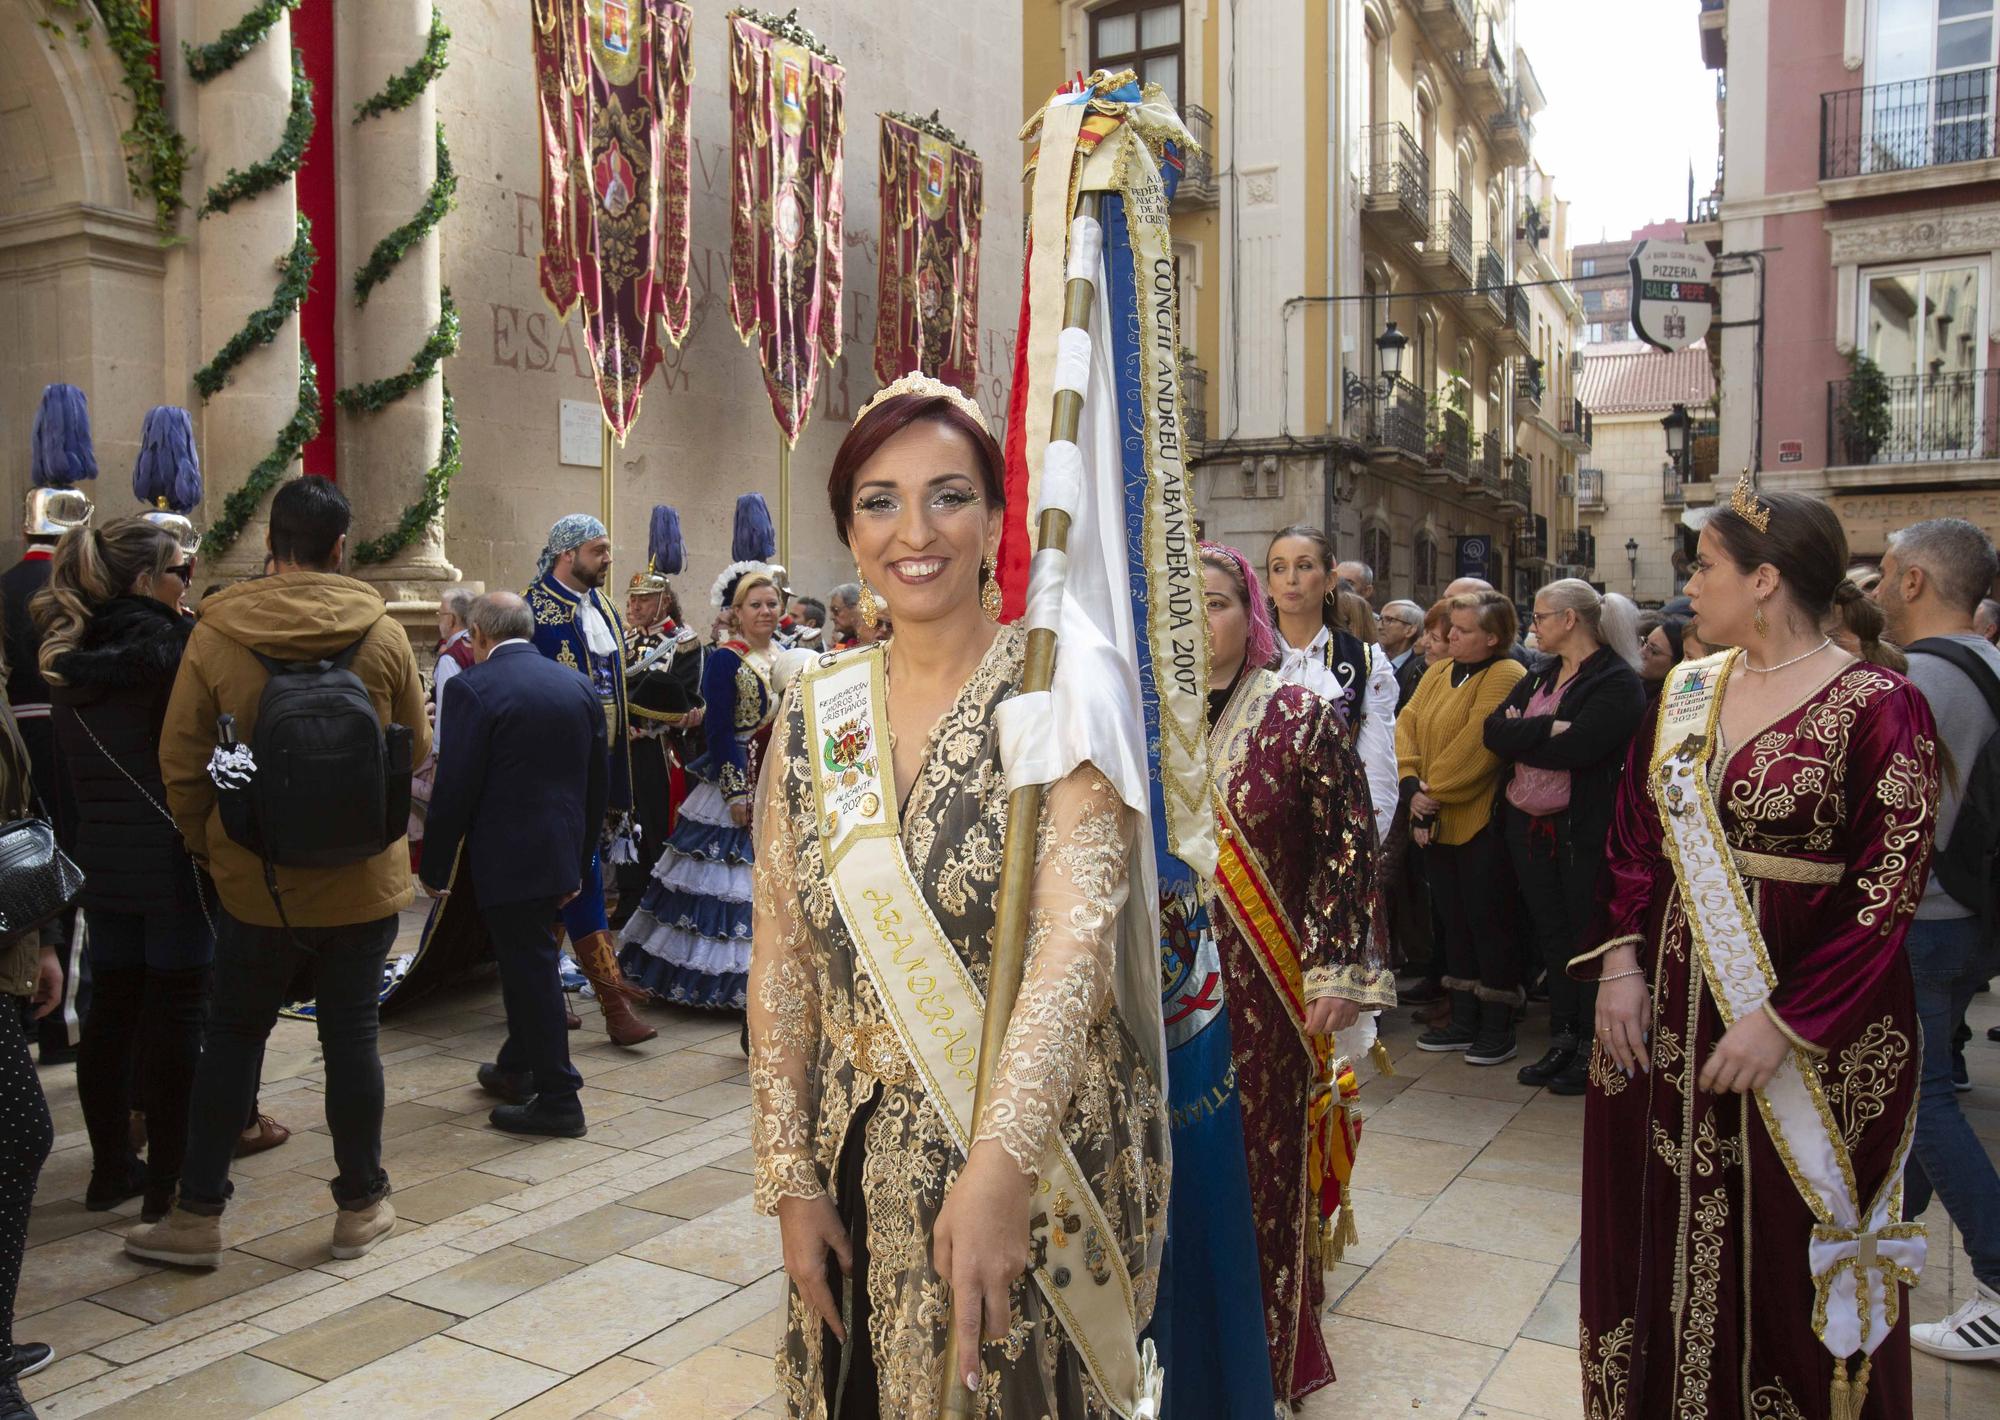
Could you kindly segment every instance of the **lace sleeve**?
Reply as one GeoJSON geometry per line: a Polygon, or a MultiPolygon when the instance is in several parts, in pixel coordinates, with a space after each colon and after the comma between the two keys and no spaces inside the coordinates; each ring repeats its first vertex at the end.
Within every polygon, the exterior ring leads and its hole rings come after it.
{"type": "Polygon", "coordinates": [[[756,1165],[754,1200],[757,1211],[771,1214],[782,1197],[817,1197],[824,1189],[812,1154],[820,1019],[817,981],[810,957],[810,944],[797,897],[799,844],[786,789],[799,761],[790,713],[781,717],[756,818],[758,840],[754,873],[753,938],[747,1000],[750,1041],[751,1133],[756,1165]]]}
{"type": "Polygon", "coordinates": [[[1094,767],[1086,764],[1050,788],[1039,827],[1026,970],[988,1103],[974,1140],[995,1140],[1025,1172],[1035,1173],[1056,1139],[1082,1067],[1088,1032],[1109,1007],[1118,914],[1128,898],[1127,864],[1134,823],[1111,786],[1094,767]]]}

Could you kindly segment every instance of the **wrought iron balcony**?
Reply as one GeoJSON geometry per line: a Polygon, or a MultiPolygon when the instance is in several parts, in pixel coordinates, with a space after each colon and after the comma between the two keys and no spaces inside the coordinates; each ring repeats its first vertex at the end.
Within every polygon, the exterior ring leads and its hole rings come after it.
{"type": "Polygon", "coordinates": [[[1509,318],[1506,333],[1513,341],[1521,354],[1527,354],[1533,350],[1531,302],[1526,289],[1518,284],[1506,287],[1509,318]]]}
{"type": "Polygon", "coordinates": [[[1473,272],[1472,221],[1470,211],[1454,191],[1441,190],[1431,194],[1430,225],[1422,256],[1424,266],[1449,271],[1453,285],[1470,282],[1473,272]]]}
{"type": "Polygon", "coordinates": [[[1840,179],[1963,163],[1995,157],[1995,68],[1988,67],[1821,94],[1820,180],[1840,179]]]}
{"type": "Polygon", "coordinates": [[[1218,201],[1219,193],[1214,174],[1214,124],[1212,115],[1201,105],[1190,103],[1182,107],[1182,116],[1200,151],[1186,154],[1182,176],[1175,194],[1175,205],[1194,207],[1214,206],[1218,201]]]}
{"type": "Polygon", "coordinates": [[[2000,369],[1829,381],[1827,397],[1827,443],[1829,464],[1851,466],[1898,463],[1991,460],[2000,457],[2000,369]]]}
{"type": "Polygon", "coordinates": [[[1426,462],[1427,437],[1424,392],[1408,381],[1399,378],[1394,381],[1384,397],[1379,388],[1372,391],[1365,405],[1364,427],[1371,459],[1382,461],[1400,461],[1414,467],[1421,466],[1426,462]]]}
{"type": "Polygon", "coordinates": [[[1500,44],[1490,16],[1483,16],[1476,40],[1457,51],[1456,59],[1460,82],[1477,110],[1483,115],[1494,112],[1504,100],[1509,88],[1506,53],[1500,44]]]}
{"type": "Polygon", "coordinates": [[[1497,431],[1490,431],[1481,438],[1477,457],[1472,469],[1472,493],[1496,503],[1501,500],[1503,493],[1505,456],[1501,437],[1497,431]]]}
{"type": "Polygon", "coordinates": [[[1429,162],[1413,134],[1399,122],[1374,124],[1365,130],[1369,161],[1364,183],[1363,214],[1376,220],[1391,239],[1422,242],[1429,233],[1429,162]]]}
{"type": "Polygon", "coordinates": [[[1685,505],[1685,488],[1680,472],[1669,462],[1662,469],[1662,504],[1667,507],[1680,507],[1685,505]]]}
{"type": "Polygon", "coordinates": [[[1532,415],[1540,413],[1544,392],[1543,362],[1539,359],[1531,356],[1524,359],[1515,372],[1515,396],[1517,413],[1532,415]]]}
{"type": "Polygon", "coordinates": [[[1604,505],[1604,473],[1602,469],[1592,468],[1580,468],[1577,473],[1577,485],[1576,504],[1579,509],[1601,509],[1604,505]]]}
{"type": "Polygon", "coordinates": [[[1524,511],[1530,508],[1532,503],[1532,480],[1529,461],[1526,455],[1516,454],[1512,459],[1503,491],[1503,502],[1524,511]]]}
{"type": "Polygon", "coordinates": [[[1521,166],[1528,161],[1532,142],[1533,125],[1518,81],[1508,87],[1498,110],[1488,122],[1488,131],[1496,159],[1502,167],[1521,166]]]}
{"type": "Polygon", "coordinates": [[[1461,303],[1469,320],[1481,330],[1491,334],[1505,328],[1509,318],[1509,311],[1504,259],[1498,247],[1489,241],[1479,252],[1474,283],[1479,290],[1479,296],[1467,298],[1461,303]]]}
{"type": "Polygon", "coordinates": [[[1472,464],[1471,433],[1468,421],[1454,410],[1443,411],[1438,429],[1428,451],[1427,461],[1430,467],[1461,483],[1469,480],[1472,464]]]}
{"type": "Polygon", "coordinates": [[[1566,564],[1589,570],[1595,569],[1595,550],[1594,533],[1588,529],[1577,529],[1568,534],[1562,543],[1560,560],[1566,564]]]}
{"type": "Polygon", "coordinates": [[[1528,514],[1517,520],[1514,539],[1515,555],[1518,560],[1539,562],[1548,560],[1549,540],[1547,518],[1540,514],[1528,514]]]}
{"type": "Polygon", "coordinates": [[[1470,43],[1477,29],[1472,0],[1421,0],[1418,10],[1419,22],[1441,50],[1449,54],[1470,43]]]}
{"type": "Polygon", "coordinates": [[[1207,374],[1191,351],[1181,350],[1180,355],[1181,405],[1186,441],[1191,445],[1203,444],[1207,438],[1207,422],[1206,399],[1207,374]]]}
{"type": "Polygon", "coordinates": [[[1573,399],[1569,409],[1564,413],[1561,423],[1561,433],[1577,451],[1587,451],[1591,445],[1593,429],[1592,415],[1582,405],[1580,399],[1573,399]]]}

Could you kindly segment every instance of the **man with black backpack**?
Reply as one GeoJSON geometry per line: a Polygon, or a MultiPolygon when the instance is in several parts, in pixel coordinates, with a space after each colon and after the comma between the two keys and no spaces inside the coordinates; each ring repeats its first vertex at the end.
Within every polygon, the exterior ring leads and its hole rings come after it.
{"type": "Polygon", "coordinates": [[[2000,1360],[2000,1177],[1959,1106],[1953,1076],[1954,1038],[1975,990],[2000,969],[1995,949],[2000,900],[2000,652],[1974,631],[1973,613],[2000,570],[2000,558],[1982,530],[1961,518],[1939,518],[1918,523],[1891,536],[1875,592],[1889,633],[1909,653],[1909,677],[1924,693],[1936,718],[1943,769],[1931,878],[1906,940],[1922,1033],[1919,1110],[1906,1183],[1905,1215],[1918,1218],[1935,1193],[1960,1231],[1977,1283],[1973,1297],[1941,1322],[1913,1324],[1910,1339],[1919,1350],[1951,1360],[2000,1360]]]}
{"type": "Polygon", "coordinates": [[[406,838],[411,766],[429,750],[423,686],[407,636],[374,588],[340,574],[351,516],[348,502],[332,482],[306,475],[281,487],[271,502],[269,540],[274,572],[210,595],[189,641],[161,732],[160,761],[170,808],[191,852],[209,867],[220,897],[211,1021],[190,1104],[189,1137],[178,1203],[162,1222],[127,1235],[129,1254],[182,1266],[217,1266],[231,1154],[255,1093],[265,1040],[300,968],[310,967],[325,1073],[325,1110],[335,1156],[333,1257],[360,1257],[395,1226],[380,1149],[385,1087],[377,1045],[378,1003],[400,910],[414,898],[406,838]]]}

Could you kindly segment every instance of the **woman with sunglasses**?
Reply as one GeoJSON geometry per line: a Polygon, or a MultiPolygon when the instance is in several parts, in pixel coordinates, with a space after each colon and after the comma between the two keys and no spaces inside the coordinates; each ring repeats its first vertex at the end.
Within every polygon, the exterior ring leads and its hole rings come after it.
{"type": "Polygon", "coordinates": [[[94,1160],[85,1207],[102,1211],[143,1193],[142,1218],[156,1222],[172,1203],[184,1153],[189,1093],[200,1052],[213,941],[204,906],[207,888],[168,814],[157,754],[161,725],[193,620],[182,607],[195,566],[173,533],[140,516],[65,533],[54,554],[49,583],[31,605],[43,633],[39,661],[50,684],[60,763],[76,804],[69,849],[87,877],[81,896],[94,991],[79,1045],[77,1084],[94,1160]],[[129,1114],[136,1105],[147,1116],[147,1161],[142,1165],[133,1148],[129,1114]]]}

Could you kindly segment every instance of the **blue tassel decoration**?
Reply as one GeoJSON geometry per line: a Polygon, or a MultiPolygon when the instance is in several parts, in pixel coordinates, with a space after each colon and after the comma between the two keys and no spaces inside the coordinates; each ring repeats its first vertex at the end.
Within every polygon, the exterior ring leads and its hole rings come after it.
{"type": "Polygon", "coordinates": [[[777,547],[775,528],[765,499],[760,493],[747,493],[739,496],[735,507],[732,547],[732,562],[752,561],[769,562],[775,558],[777,547]]]}
{"type": "Polygon", "coordinates": [[[677,511],[669,505],[656,505],[652,511],[649,528],[648,553],[652,569],[661,575],[670,577],[679,575],[685,568],[685,547],[677,511]]]}
{"type": "Polygon", "coordinates": [[[96,478],[98,470],[93,450],[86,394],[76,386],[54,382],[44,389],[32,431],[31,479],[36,487],[67,488],[80,481],[96,478]]]}
{"type": "Polygon", "coordinates": [[[203,494],[203,483],[189,410],[172,406],[157,406],[147,411],[142,428],[141,448],[133,472],[133,492],[140,502],[150,508],[162,507],[184,515],[200,504],[203,494]]]}

